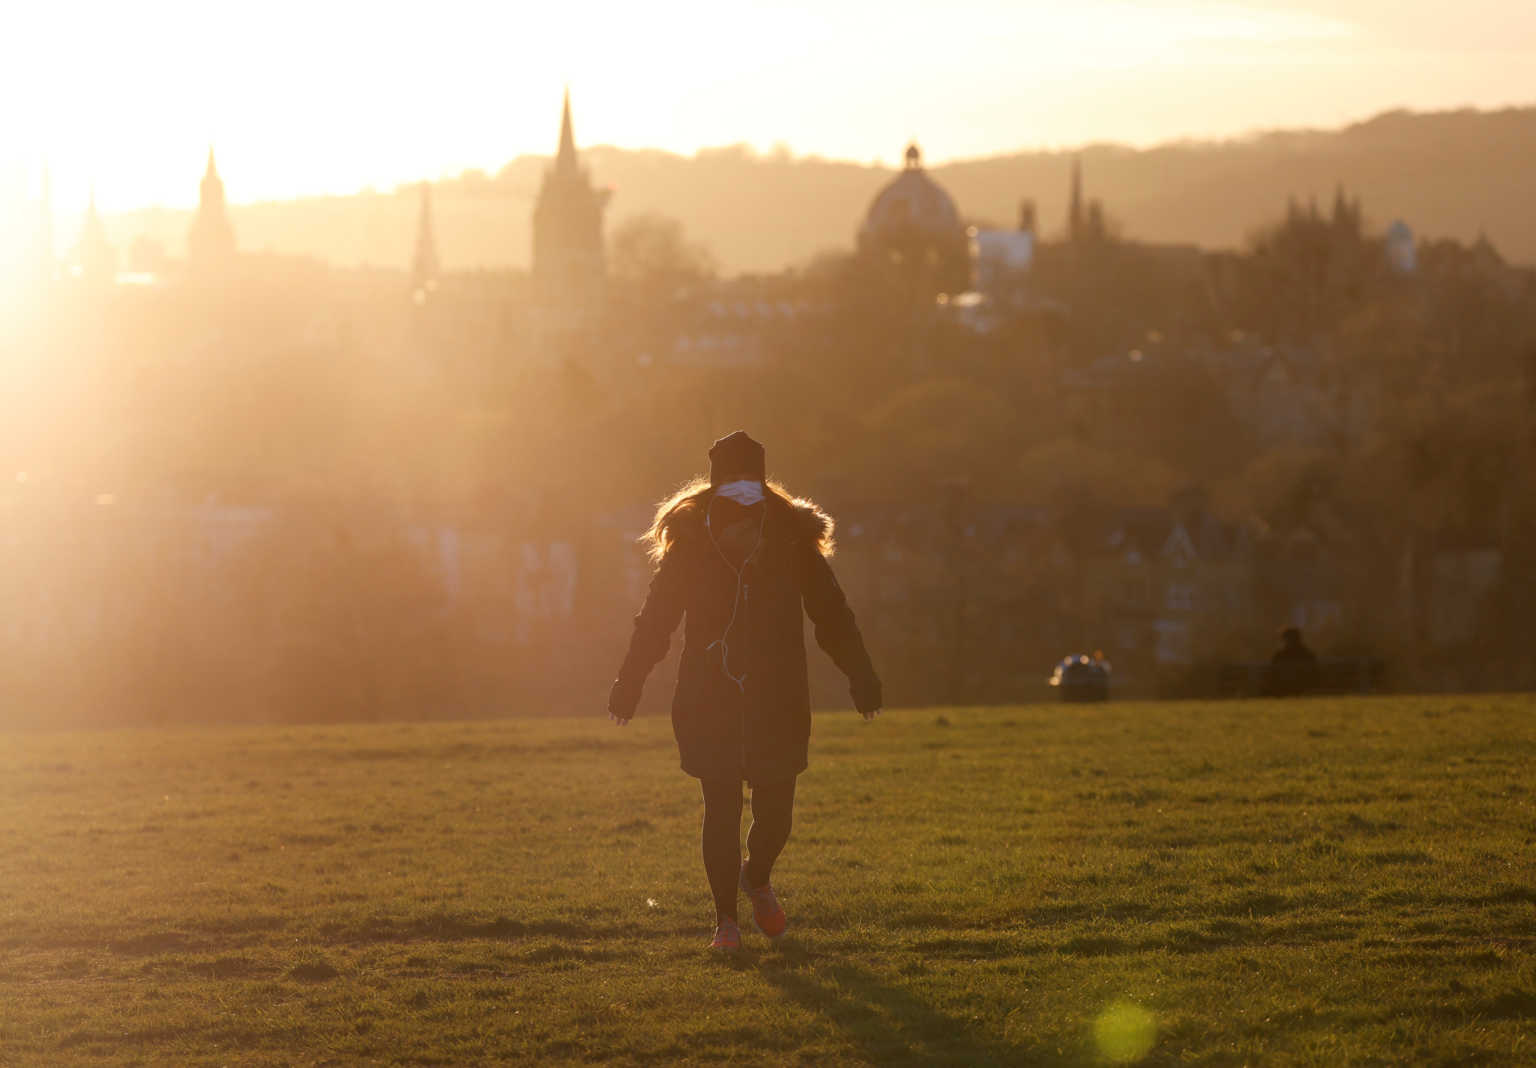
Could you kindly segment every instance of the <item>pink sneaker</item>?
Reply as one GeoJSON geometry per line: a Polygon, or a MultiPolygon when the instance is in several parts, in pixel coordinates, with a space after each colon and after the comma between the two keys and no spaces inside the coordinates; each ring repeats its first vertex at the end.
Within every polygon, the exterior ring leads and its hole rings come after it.
{"type": "Polygon", "coordinates": [[[783,935],[787,927],[787,917],[770,883],[756,888],[749,886],[744,865],[739,878],[740,888],[746,892],[752,903],[754,924],[760,932],[771,939],[776,939],[783,935]]]}
{"type": "Polygon", "coordinates": [[[741,935],[737,923],[728,919],[720,918],[710,947],[711,951],[728,952],[733,952],[741,949],[741,935]]]}

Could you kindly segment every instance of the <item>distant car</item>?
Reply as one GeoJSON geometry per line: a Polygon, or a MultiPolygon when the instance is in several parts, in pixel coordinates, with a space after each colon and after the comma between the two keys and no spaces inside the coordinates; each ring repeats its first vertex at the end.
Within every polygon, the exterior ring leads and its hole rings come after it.
{"type": "Polygon", "coordinates": [[[1068,655],[1057,665],[1049,681],[1050,685],[1059,689],[1063,702],[1095,702],[1109,700],[1109,672],[1108,668],[1085,654],[1068,655]]]}

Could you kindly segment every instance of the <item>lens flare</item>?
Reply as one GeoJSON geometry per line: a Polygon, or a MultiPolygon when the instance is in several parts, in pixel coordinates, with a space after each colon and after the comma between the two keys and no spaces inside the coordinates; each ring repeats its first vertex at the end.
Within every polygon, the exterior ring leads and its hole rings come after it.
{"type": "Polygon", "coordinates": [[[1099,1054],[1112,1064],[1133,1064],[1144,1058],[1150,1051],[1156,1040],[1156,1020],[1149,1011],[1127,1000],[1121,999],[1110,1004],[1096,1019],[1093,1026],[1094,1041],[1099,1054]]]}

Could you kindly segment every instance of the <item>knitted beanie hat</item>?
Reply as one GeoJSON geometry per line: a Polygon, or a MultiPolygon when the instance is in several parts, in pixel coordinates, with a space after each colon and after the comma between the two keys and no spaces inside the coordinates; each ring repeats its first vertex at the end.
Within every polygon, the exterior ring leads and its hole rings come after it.
{"type": "Polygon", "coordinates": [[[708,453],[711,462],[710,475],[710,484],[718,487],[726,477],[734,476],[765,479],[765,451],[764,446],[742,431],[737,431],[714,442],[708,453]]]}

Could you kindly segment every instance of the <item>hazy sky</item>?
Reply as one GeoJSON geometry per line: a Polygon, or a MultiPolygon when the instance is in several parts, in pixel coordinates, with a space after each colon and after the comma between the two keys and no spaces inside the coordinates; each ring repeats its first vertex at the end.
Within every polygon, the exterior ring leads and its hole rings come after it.
{"type": "Polygon", "coordinates": [[[1536,103],[1536,4],[1529,0],[1136,0],[928,0],[835,0],[479,3],[327,0],[62,2],[7,12],[0,81],[12,127],[0,135],[0,167],[12,188],[31,182],[44,155],[51,161],[61,227],[78,210],[93,179],[103,208],[193,204],[207,146],[215,141],[231,200],[246,201],[380,186],[477,167],[491,171],[518,154],[553,150],[562,85],[572,87],[579,141],[678,151],[741,141],[840,158],[895,161],[908,138],[918,137],[930,161],[1101,140],[1140,144],[1285,126],[1341,124],[1392,107],[1436,108],[1536,103]]]}

